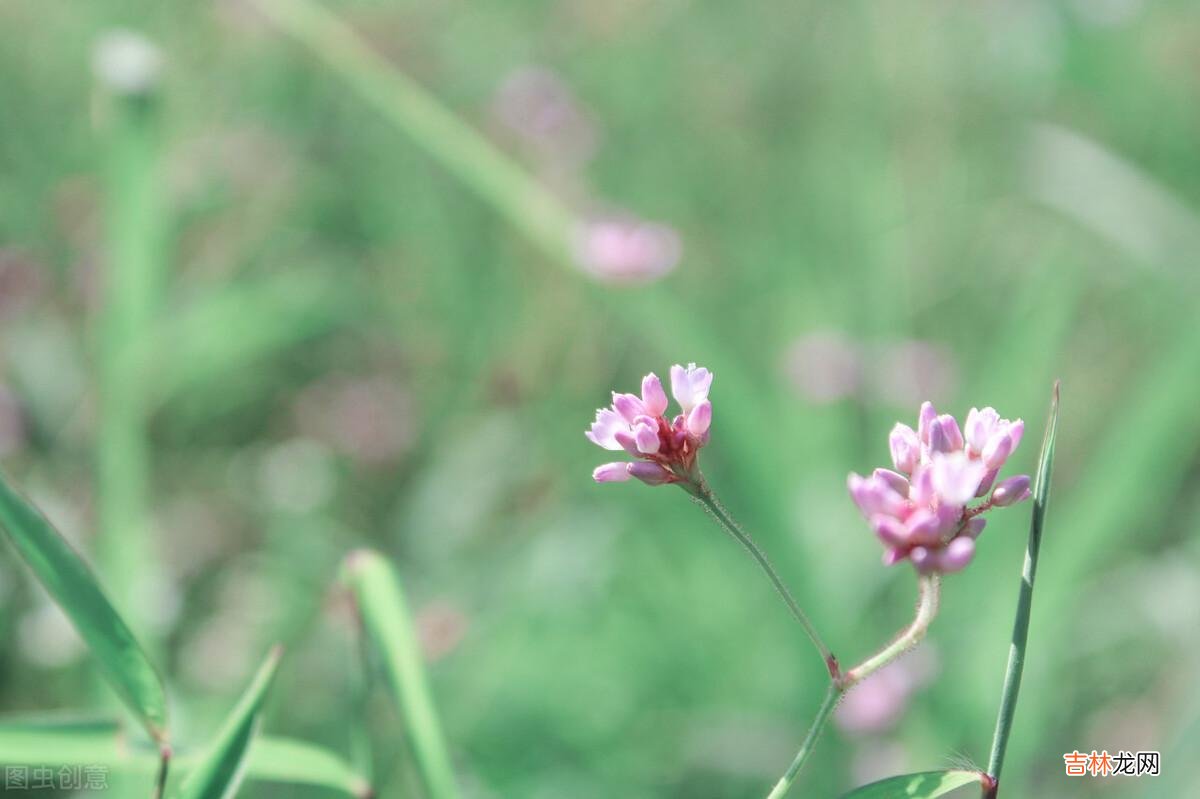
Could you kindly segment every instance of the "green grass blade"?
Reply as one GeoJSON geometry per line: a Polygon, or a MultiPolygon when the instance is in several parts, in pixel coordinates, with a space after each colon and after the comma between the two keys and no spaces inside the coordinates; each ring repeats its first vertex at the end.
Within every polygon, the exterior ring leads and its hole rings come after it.
{"type": "Polygon", "coordinates": [[[197,765],[188,772],[175,796],[179,799],[229,799],[234,796],[246,774],[250,748],[261,725],[261,712],[267,692],[275,676],[283,650],[277,646],[269,655],[233,710],[208,751],[200,759],[197,765]]]}
{"type": "Polygon", "coordinates": [[[337,791],[345,796],[366,797],[371,795],[371,789],[366,779],[356,773],[342,757],[326,749],[301,741],[284,738],[270,738],[264,737],[257,740],[250,753],[246,774],[247,779],[318,786],[337,791]]]}
{"type": "MultiPolygon", "coordinates": [[[[6,720],[0,719],[0,766],[100,766],[115,774],[149,777],[159,769],[159,755],[152,747],[131,742],[124,737],[119,723],[110,719],[78,719],[51,716],[6,720]]],[[[256,740],[248,756],[245,773],[246,781],[310,786],[325,789],[353,799],[369,796],[371,791],[366,780],[352,770],[343,758],[331,751],[306,742],[285,738],[260,737],[256,740]]],[[[185,750],[172,760],[183,773],[199,765],[200,757],[185,750]]]]}
{"type": "MultiPolygon", "coordinates": [[[[1032,598],[1053,466],[1059,404],[1059,386],[1057,382],[1054,387],[1049,417],[1045,431],[1033,493],[1033,505],[1029,537],[1024,562],[1007,668],[989,763],[988,774],[998,782],[1014,718],[1026,653],[1032,598]]],[[[989,795],[994,796],[997,789],[993,786],[989,795]]]]}
{"type": "Polygon", "coordinates": [[[114,608],[83,559],[34,506],[17,493],[4,478],[0,476],[0,525],[20,555],[68,617],[90,649],[102,671],[130,710],[137,716],[153,739],[161,744],[166,741],[168,717],[165,689],[159,675],[130,629],[114,608]]]}
{"type": "Polygon", "coordinates": [[[426,790],[431,799],[451,799],[458,796],[458,788],[438,716],[431,697],[415,632],[411,623],[406,601],[397,576],[389,563],[379,553],[360,551],[348,557],[344,577],[354,595],[366,634],[381,656],[388,679],[402,713],[426,790]]]}
{"type": "Polygon", "coordinates": [[[958,770],[944,770],[917,773],[892,777],[861,787],[843,795],[842,799],[932,799],[943,796],[958,788],[974,783],[981,783],[981,775],[977,772],[958,770]]]}

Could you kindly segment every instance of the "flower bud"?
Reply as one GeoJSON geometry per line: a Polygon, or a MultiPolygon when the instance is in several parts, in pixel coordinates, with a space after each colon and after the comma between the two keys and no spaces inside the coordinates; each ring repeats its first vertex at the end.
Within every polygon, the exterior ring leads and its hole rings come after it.
{"type": "Polygon", "coordinates": [[[653,372],[643,377],[642,386],[642,401],[645,413],[650,416],[659,417],[664,414],[668,406],[668,400],[661,381],[653,372]]]}
{"type": "Polygon", "coordinates": [[[1007,506],[1023,501],[1031,495],[1030,488],[1030,479],[1028,475],[1018,475],[1006,479],[999,484],[992,493],[991,504],[1002,507],[1007,506]]]}
{"type": "Polygon", "coordinates": [[[931,428],[937,417],[937,412],[931,402],[926,401],[922,405],[919,413],[918,436],[921,442],[927,445],[930,443],[931,428]]]}
{"type": "Polygon", "coordinates": [[[900,472],[911,475],[916,468],[920,461],[920,442],[915,431],[911,428],[901,423],[897,423],[889,435],[889,445],[894,466],[900,472]]]}
{"type": "Polygon", "coordinates": [[[695,437],[700,437],[707,433],[711,424],[712,416],[712,406],[710,401],[706,399],[696,405],[687,416],[686,425],[688,432],[695,437]]]}
{"type": "Polygon", "coordinates": [[[658,464],[646,461],[639,461],[627,465],[627,470],[630,476],[634,477],[649,485],[660,485],[670,482],[675,479],[673,474],[658,464]]]}
{"type": "Polygon", "coordinates": [[[938,570],[947,573],[959,572],[968,565],[974,557],[976,545],[973,538],[966,536],[960,536],[950,541],[938,557],[937,562],[938,570]]]}
{"type": "Polygon", "coordinates": [[[613,401],[612,406],[629,424],[633,424],[638,416],[648,414],[641,399],[630,393],[620,394],[613,392],[613,401]]]}
{"type": "Polygon", "coordinates": [[[634,428],[634,438],[638,453],[647,455],[658,453],[660,446],[660,441],[657,424],[648,417],[642,416],[634,428]]]}
{"type": "Polygon", "coordinates": [[[630,464],[626,462],[610,462],[595,468],[593,472],[593,478],[597,483],[616,482],[623,482],[628,480],[631,476],[628,468],[630,464]]]}

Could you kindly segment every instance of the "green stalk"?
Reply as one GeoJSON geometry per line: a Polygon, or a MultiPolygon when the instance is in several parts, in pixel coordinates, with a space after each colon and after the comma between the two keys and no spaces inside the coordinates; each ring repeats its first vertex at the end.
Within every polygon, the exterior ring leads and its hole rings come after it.
{"type": "Polygon", "coordinates": [[[1033,495],[1034,502],[1029,536],[1026,550],[1008,661],[987,773],[989,780],[985,783],[984,796],[988,799],[994,799],[998,794],[1000,776],[1015,714],[1026,654],[1033,591],[1053,463],[1059,402],[1059,384],[1055,382],[1049,417],[1043,441],[1033,495]]]}
{"type": "Polygon", "coordinates": [[[833,711],[844,692],[836,681],[831,680],[826,695],[798,752],[784,774],[768,795],[767,799],[782,799],[790,789],[800,771],[815,748],[816,743],[823,731],[833,711]]]}
{"type": "Polygon", "coordinates": [[[159,107],[154,89],[136,90],[112,84],[105,100],[108,146],[106,183],[107,239],[102,304],[98,321],[98,386],[99,416],[97,440],[98,557],[117,606],[133,618],[135,628],[144,615],[136,594],[140,579],[154,570],[153,548],[149,533],[150,447],[146,431],[146,387],[140,355],[150,334],[157,309],[166,251],[167,221],[160,177],[159,107]]]}
{"type": "Polygon", "coordinates": [[[575,221],[573,214],[551,193],[530,176],[521,167],[446,108],[416,81],[397,69],[370,48],[350,26],[312,0],[257,0],[257,5],[274,24],[313,52],[345,80],[352,90],[391,121],[506,218],[552,258],[569,261],[575,221]]]}
{"type": "Polygon", "coordinates": [[[836,659],[817,631],[814,625],[801,608],[763,551],[732,517],[716,498],[702,476],[696,485],[687,489],[728,534],[744,547],[766,576],[792,615],[801,626],[815,647],[832,675],[836,673],[836,659]]]}
{"type": "Polygon", "coordinates": [[[824,660],[829,671],[830,681],[826,695],[793,761],[769,794],[767,799],[781,799],[791,788],[796,778],[811,755],[841,696],[847,691],[917,646],[924,637],[938,612],[940,599],[940,576],[936,574],[918,577],[919,598],[913,621],[892,641],[860,664],[842,673],[837,660],[792,595],[762,550],[720,503],[701,475],[680,484],[722,527],[726,532],[744,547],[767,577],[793,616],[800,624],[824,660]]]}

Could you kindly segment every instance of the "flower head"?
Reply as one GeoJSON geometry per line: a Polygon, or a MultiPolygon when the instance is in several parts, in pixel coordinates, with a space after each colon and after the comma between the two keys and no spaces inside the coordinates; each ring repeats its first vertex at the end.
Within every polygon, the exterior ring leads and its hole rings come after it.
{"type": "Polygon", "coordinates": [[[993,408],[971,409],[962,429],[953,415],[939,414],[928,401],[920,409],[917,430],[898,422],[888,437],[894,470],[879,468],[867,477],[852,473],[848,480],[850,494],[886,548],[884,560],[888,565],[908,558],[921,573],[956,572],[968,565],[975,553],[975,541],[987,521],[981,515],[991,508],[1014,504],[1030,497],[1028,475],[1011,476],[992,489],[998,473],[1021,439],[1024,422],[1001,419],[993,408]],[[969,503],[990,493],[989,497],[975,506],[969,503]]]}
{"type": "Polygon", "coordinates": [[[708,442],[713,408],[707,397],[713,376],[708,370],[693,363],[685,367],[676,365],[671,368],[671,390],[682,411],[671,420],[667,419],[668,399],[661,381],[653,372],[643,378],[640,395],[614,393],[611,407],[597,410],[596,419],[585,434],[594,444],[609,450],[623,450],[638,460],[631,462],[616,461],[604,464],[594,470],[593,477],[598,482],[621,482],[633,477],[652,485],[679,482],[695,483],[696,478],[695,465],[699,450],[708,442]]]}
{"type": "Polygon", "coordinates": [[[616,214],[588,220],[580,225],[574,234],[573,249],[576,262],[587,273],[605,282],[620,283],[645,283],[661,278],[675,268],[682,256],[682,242],[679,233],[668,225],[643,220],[628,214],[616,214]]]}

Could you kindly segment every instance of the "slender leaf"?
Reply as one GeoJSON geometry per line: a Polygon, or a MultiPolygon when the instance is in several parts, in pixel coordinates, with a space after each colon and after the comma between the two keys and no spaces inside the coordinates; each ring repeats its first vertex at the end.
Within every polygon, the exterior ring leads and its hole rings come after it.
{"type": "Polygon", "coordinates": [[[157,672],[128,626],[114,608],[86,563],[70,544],[41,514],[35,507],[21,496],[0,475],[0,524],[17,550],[49,593],[64,611],[90,649],[101,669],[130,710],[138,717],[151,737],[160,744],[166,741],[168,716],[164,686],[157,672]]]}
{"type": "Polygon", "coordinates": [[[187,774],[179,790],[175,795],[178,799],[232,799],[245,776],[250,747],[261,725],[261,710],[268,690],[274,678],[283,650],[277,646],[269,655],[231,713],[209,750],[187,774]]]}
{"type": "Polygon", "coordinates": [[[974,783],[981,783],[981,775],[977,772],[961,770],[943,770],[904,775],[889,778],[861,787],[843,795],[842,799],[932,799],[945,795],[958,788],[974,783]]]}
{"type": "Polygon", "coordinates": [[[1030,529],[1019,590],[1007,667],[988,768],[988,772],[995,780],[999,779],[1014,718],[1026,653],[1033,594],[1053,466],[1059,406],[1059,384],[1055,383],[1033,491],[1033,505],[1030,529]]]}
{"type": "MultiPolygon", "coordinates": [[[[109,719],[75,719],[54,716],[28,719],[0,719],[0,765],[44,765],[52,767],[94,765],[105,767],[113,773],[150,777],[159,767],[159,755],[152,746],[126,740],[117,721],[109,719]]],[[[355,799],[371,795],[367,781],[353,771],[340,755],[321,747],[294,739],[262,737],[257,739],[249,754],[245,775],[247,780],[302,785],[324,788],[355,799]]],[[[200,756],[181,749],[171,761],[184,773],[198,765],[200,756]]]]}
{"type": "Polygon", "coordinates": [[[360,550],[348,559],[344,578],[353,591],[367,636],[381,655],[387,676],[405,721],[424,785],[431,799],[450,799],[458,796],[458,788],[438,717],[431,697],[417,640],[399,580],[389,563],[377,553],[360,550]]]}

